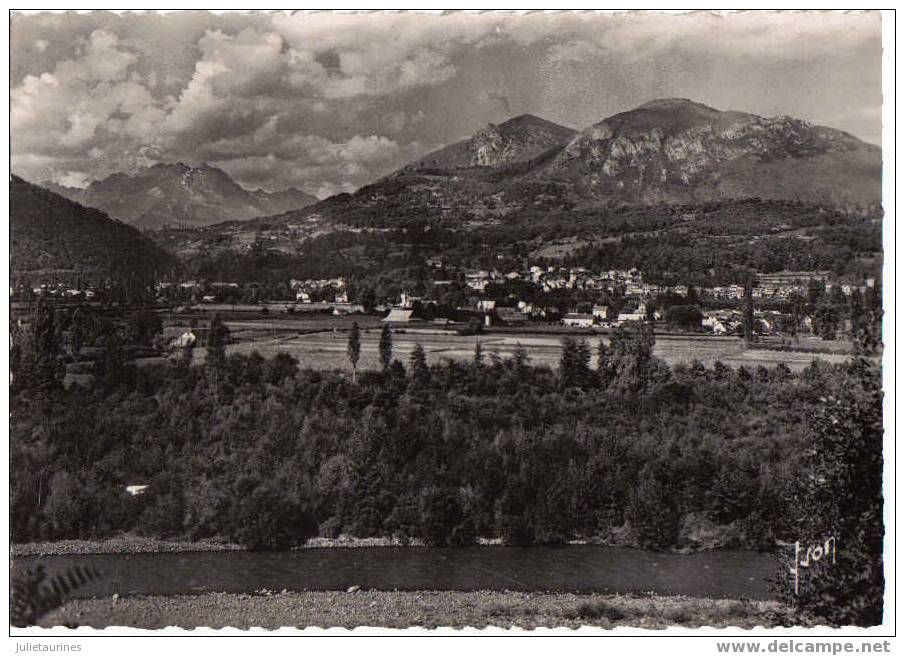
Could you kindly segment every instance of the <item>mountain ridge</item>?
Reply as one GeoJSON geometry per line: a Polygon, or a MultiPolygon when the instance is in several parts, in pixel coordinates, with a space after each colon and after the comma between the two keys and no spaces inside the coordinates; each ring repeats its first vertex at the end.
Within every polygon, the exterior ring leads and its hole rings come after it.
{"type": "Polygon", "coordinates": [[[82,190],[50,183],[41,185],[78,203],[104,211],[111,216],[142,229],[157,229],[170,225],[201,227],[228,220],[242,220],[271,215],[303,207],[317,202],[317,198],[294,188],[269,193],[260,189],[249,191],[240,186],[223,170],[203,162],[197,166],[177,163],[159,163],[127,173],[117,173],[93,182],[82,190]]]}
{"type": "MultiPolygon", "coordinates": [[[[338,224],[388,225],[413,218],[460,217],[462,221],[500,219],[513,212],[536,212],[626,205],[687,204],[750,198],[814,202],[842,207],[878,205],[880,201],[881,149],[842,131],[786,116],[768,117],[732,110],[722,110],[685,98],[657,98],[577,130],[525,113],[498,124],[489,124],[471,136],[427,154],[352,193],[342,193],[301,208],[260,214],[259,221],[288,221],[315,215],[338,224]]],[[[202,225],[248,219],[248,213],[218,214],[202,225]]]]}
{"type": "Polygon", "coordinates": [[[607,118],[579,132],[544,169],[532,171],[531,176],[571,183],[584,196],[612,198],[630,202],[689,201],[748,196],[814,200],[832,200],[843,204],[879,202],[880,150],[844,132],[786,116],[766,117],[740,112],[719,110],[686,99],[659,99],[607,118]],[[802,164],[813,163],[812,171],[802,164]],[[823,177],[835,173],[832,180],[823,177]]]}

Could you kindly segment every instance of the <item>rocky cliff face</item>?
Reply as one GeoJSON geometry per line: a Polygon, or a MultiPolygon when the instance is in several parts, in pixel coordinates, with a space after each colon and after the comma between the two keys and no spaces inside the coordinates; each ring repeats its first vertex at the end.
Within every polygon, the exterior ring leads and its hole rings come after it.
{"type": "Polygon", "coordinates": [[[505,141],[497,125],[489,125],[480,131],[470,140],[469,147],[472,152],[471,166],[496,166],[509,161],[513,156],[513,143],[505,141]]]}
{"type": "Polygon", "coordinates": [[[428,170],[451,171],[476,167],[496,168],[530,161],[550,149],[561,145],[576,132],[571,129],[528,114],[513,118],[499,125],[491,124],[480,130],[472,137],[429,154],[405,169],[409,171],[428,170]]]}
{"type": "Polygon", "coordinates": [[[608,202],[632,204],[667,203],[692,203],[737,198],[787,199],[846,205],[872,205],[880,202],[881,150],[843,132],[786,116],[767,118],[737,111],[723,111],[679,97],[651,101],[634,109],[610,117],[577,132],[527,114],[498,125],[488,125],[471,138],[441,149],[404,168],[394,177],[396,186],[436,184],[419,176],[450,175],[456,203],[468,205],[503,192],[510,204],[534,198],[542,187],[577,204],[608,202]]]}
{"type": "Polygon", "coordinates": [[[599,196],[611,196],[628,201],[672,200],[681,201],[737,196],[794,197],[813,200],[869,203],[879,201],[880,150],[845,133],[788,117],[765,118],[738,112],[723,112],[686,100],[668,98],[604,120],[578,133],[548,164],[530,173],[531,177],[567,181],[583,193],[599,196]],[[832,183],[822,176],[836,170],[832,183]]]}

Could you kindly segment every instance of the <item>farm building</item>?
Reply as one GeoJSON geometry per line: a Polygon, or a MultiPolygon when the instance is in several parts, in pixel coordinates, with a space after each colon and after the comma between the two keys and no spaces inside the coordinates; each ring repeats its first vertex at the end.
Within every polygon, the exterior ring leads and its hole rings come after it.
{"type": "Polygon", "coordinates": [[[587,328],[593,327],[595,319],[594,315],[590,314],[569,313],[564,316],[562,322],[565,326],[587,328]]]}
{"type": "Polygon", "coordinates": [[[826,282],[829,277],[829,271],[794,271],[785,270],[773,273],[762,273],[758,275],[759,280],[761,284],[767,284],[779,286],[801,286],[805,285],[811,280],[826,282]]]}
{"type": "Polygon", "coordinates": [[[646,316],[644,312],[640,311],[636,311],[629,313],[620,313],[617,318],[617,322],[621,324],[622,323],[634,321],[644,321],[646,316]]]}
{"type": "Polygon", "coordinates": [[[496,308],[495,315],[497,320],[504,325],[520,325],[526,323],[527,319],[526,315],[514,308],[508,307],[503,307],[501,308],[496,308]]]}

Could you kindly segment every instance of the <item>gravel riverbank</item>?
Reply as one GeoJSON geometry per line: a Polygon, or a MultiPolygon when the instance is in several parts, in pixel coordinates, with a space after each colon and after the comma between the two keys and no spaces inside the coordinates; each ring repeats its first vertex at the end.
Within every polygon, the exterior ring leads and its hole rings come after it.
{"type": "MultiPolygon", "coordinates": [[[[10,550],[12,557],[40,556],[44,555],[111,554],[212,551],[235,551],[246,550],[240,545],[217,539],[198,541],[178,540],[170,541],[126,534],[115,537],[98,540],[68,540],[13,544],[10,550]]],[[[691,553],[725,547],[748,548],[734,526],[719,526],[697,515],[687,515],[681,528],[682,539],[680,544],[669,551],[676,553],[691,553]]],[[[335,538],[315,537],[296,549],[323,548],[407,547],[424,547],[424,541],[416,539],[404,540],[391,537],[360,538],[346,535],[341,535],[335,538]]],[[[606,536],[570,541],[570,545],[595,545],[636,548],[638,543],[623,529],[614,529],[606,536]]],[[[504,542],[498,538],[477,538],[475,546],[501,546],[504,542]]]]}
{"type": "Polygon", "coordinates": [[[44,556],[49,555],[110,554],[195,552],[200,551],[236,551],[245,549],[240,545],[216,541],[170,541],[134,536],[122,536],[101,540],[67,540],[47,542],[12,544],[9,549],[12,557],[44,556]]]}
{"type": "Polygon", "coordinates": [[[210,593],[198,595],[113,597],[73,600],[42,619],[41,626],[88,626],[98,628],[117,626],[157,629],[173,626],[187,628],[204,627],[221,628],[338,627],[352,628],[360,626],[399,628],[474,627],[566,627],[575,628],[587,625],[608,628],[619,626],[658,629],[674,626],[697,627],[705,626],[750,628],[792,623],[793,616],[788,608],[775,601],[728,600],[670,596],[590,595],[480,591],[476,592],[435,591],[407,592],[372,591],[349,592],[259,592],[255,594],[210,593]]]}
{"type": "MultiPolygon", "coordinates": [[[[11,557],[20,557],[60,555],[98,554],[163,553],[226,551],[245,551],[245,547],[237,544],[216,540],[194,541],[169,541],[137,536],[126,535],[102,540],[68,540],[13,544],[10,548],[11,557]]],[[[304,545],[297,548],[353,548],[407,546],[425,546],[421,541],[403,541],[392,538],[358,538],[341,536],[337,538],[312,538],[304,545]]],[[[484,540],[481,544],[499,544],[500,541],[484,540]]]]}

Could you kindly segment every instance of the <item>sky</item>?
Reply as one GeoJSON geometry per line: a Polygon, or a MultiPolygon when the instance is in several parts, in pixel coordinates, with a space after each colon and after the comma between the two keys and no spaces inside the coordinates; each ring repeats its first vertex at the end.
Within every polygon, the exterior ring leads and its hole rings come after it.
{"type": "Polygon", "coordinates": [[[293,186],[321,197],[360,187],[435,149],[467,137],[486,125],[528,112],[578,130],[656,98],[685,97],[714,107],[770,116],[787,115],[847,131],[872,144],[881,142],[881,17],[875,13],[791,12],[742,12],[731,14],[563,13],[288,13],[14,13],[11,30],[11,170],[28,179],[83,187],[94,180],[160,162],[206,163],[223,169],[245,188],[273,191],[293,186]]]}

